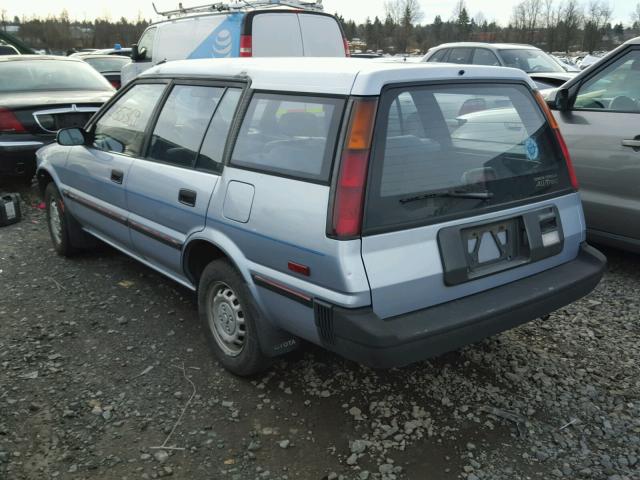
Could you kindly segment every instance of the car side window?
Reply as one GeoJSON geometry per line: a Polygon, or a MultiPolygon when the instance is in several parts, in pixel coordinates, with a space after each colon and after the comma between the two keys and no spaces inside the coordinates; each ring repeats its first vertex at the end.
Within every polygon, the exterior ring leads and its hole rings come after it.
{"type": "Polygon", "coordinates": [[[580,88],[574,104],[574,109],[593,109],[624,112],[640,113],[640,50],[632,50],[584,83],[580,88]]]}
{"type": "Polygon", "coordinates": [[[449,50],[445,48],[435,52],[428,60],[428,62],[440,62],[444,61],[445,56],[448,51],[449,50]]]}
{"type": "Polygon", "coordinates": [[[216,109],[225,89],[221,87],[216,87],[185,85],[176,85],[172,90],[163,107],[153,132],[147,156],[150,159],[178,166],[191,168],[196,160],[196,156],[211,118],[216,109]]]}
{"type": "Polygon", "coordinates": [[[483,48],[477,48],[474,50],[472,62],[475,65],[500,66],[500,62],[496,56],[493,52],[487,49],[483,48]]]}
{"type": "Polygon", "coordinates": [[[207,171],[218,173],[222,171],[222,163],[224,151],[228,135],[242,92],[240,88],[229,88],[224,95],[210,123],[196,163],[196,168],[207,171]]]}
{"type": "Polygon", "coordinates": [[[311,180],[328,181],[340,119],[345,101],[335,98],[313,97],[260,93],[255,93],[243,121],[232,157],[231,164],[256,170],[311,180]]]}
{"type": "Polygon", "coordinates": [[[155,108],[159,101],[166,87],[166,84],[138,84],[133,87],[117,100],[96,123],[94,129],[94,147],[101,150],[132,156],[140,155],[147,126],[155,108]]]}
{"type": "Polygon", "coordinates": [[[463,64],[467,64],[471,63],[472,48],[462,47],[460,48],[452,48],[448,57],[447,62],[450,63],[463,64]]]}
{"type": "Polygon", "coordinates": [[[143,61],[153,61],[153,48],[156,34],[157,30],[157,27],[154,27],[147,30],[143,35],[139,41],[138,46],[138,51],[141,52],[144,48],[146,52],[143,61]]]}

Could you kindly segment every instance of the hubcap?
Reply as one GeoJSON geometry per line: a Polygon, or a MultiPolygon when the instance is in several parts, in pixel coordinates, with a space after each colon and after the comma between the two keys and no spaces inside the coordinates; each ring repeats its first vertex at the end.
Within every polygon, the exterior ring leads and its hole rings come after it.
{"type": "Polygon", "coordinates": [[[59,210],[56,199],[52,198],[49,204],[49,210],[50,228],[53,239],[56,245],[60,245],[62,241],[62,222],[59,210]]]}
{"type": "Polygon", "coordinates": [[[209,327],[218,345],[226,355],[234,357],[239,355],[242,351],[244,347],[247,333],[246,329],[245,316],[238,298],[234,291],[227,285],[221,282],[217,282],[209,291],[207,301],[207,314],[209,327]]]}

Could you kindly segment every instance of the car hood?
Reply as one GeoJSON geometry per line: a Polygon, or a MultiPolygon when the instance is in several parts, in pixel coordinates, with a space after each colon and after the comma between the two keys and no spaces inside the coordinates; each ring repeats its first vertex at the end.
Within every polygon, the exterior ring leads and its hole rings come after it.
{"type": "Polygon", "coordinates": [[[104,90],[96,91],[59,91],[15,92],[0,93],[0,106],[15,109],[36,106],[66,104],[103,104],[112,97],[115,91],[104,90]]]}

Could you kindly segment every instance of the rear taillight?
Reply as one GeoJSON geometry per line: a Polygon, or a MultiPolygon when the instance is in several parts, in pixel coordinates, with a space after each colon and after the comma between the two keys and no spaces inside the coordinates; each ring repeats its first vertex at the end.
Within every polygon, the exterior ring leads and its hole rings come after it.
{"type": "Polygon", "coordinates": [[[554,133],[561,150],[564,157],[572,187],[577,191],[579,188],[579,183],[573,166],[568,148],[564,139],[560,131],[559,126],[556,120],[542,95],[539,91],[535,91],[535,96],[537,101],[544,113],[548,121],[548,122],[554,133]]]}
{"type": "Polygon", "coordinates": [[[240,39],[240,57],[252,57],[252,35],[242,35],[240,39]]]}
{"type": "Polygon", "coordinates": [[[342,155],[336,187],[332,214],[331,231],[332,236],[339,238],[351,238],[361,234],[364,199],[368,170],[371,145],[373,134],[374,123],[377,107],[377,99],[359,99],[354,101],[347,135],[342,155]]]}
{"type": "Polygon", "coordinates": [[[120,89],[121,85],[121,82],[118,80],[109,80],[110,84],[116,89],[120,89]]]}
{"type": "Polygon", "coordinates": [[[346,57],[350,57],[351,56],[350,52],[349,43],[346,37],[344,35],[343,38],[343,42],[345,51],[345,55],[346,57]]]}
{"type": "Polygon", "coordinates": [[[27,131],[22,124],[11,110],[4,108],[0,108],[0,132],[7,133],[23,133],[27,131]]]}

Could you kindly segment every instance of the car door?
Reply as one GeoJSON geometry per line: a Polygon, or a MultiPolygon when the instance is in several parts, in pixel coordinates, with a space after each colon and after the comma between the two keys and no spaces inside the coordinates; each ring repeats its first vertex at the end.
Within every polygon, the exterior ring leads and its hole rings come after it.
{"type": "Polygon", "coordinates": [[[578,90],[572,110],[565,112],[555,113],[570,152],[580,184],[587,226],[592,235],[619,236],[640,241],[640,130],[640,49],[636,47],[622,51],[620,55],[603,65],[583,80],[578,90]]]}
{"type": "Polygon", "coordinates": [[[134,161],[127,184],[127,202],[130,214],[129,225],[134,251],[162,271],[181,280],[185,280],[182,264],[182,248],[189,236],[204,229],[206,214],[212,194],[218,182],[222,169],[222,156],[232,119],[242,91],[241,86],[210,83],[176,82],[172,87],[159,113],[148,142],[145,158],[134,161]]]}
{"type": "Polygon", "coordinates": [[[134,158],[140,153],[149,121],[166,87],[166,83],[147,83],[135,85],[113,102],[89,128],[94,140],[91,146],[78,146],[71,149],[66,165],[60,172],[60,178],[63,186],[62,191],[66,203],[72,212],[85,227],[100,237],[120,248],[129,249],[131,245],[127,222],[128,215],[125,190],[129,172],[134,158]]]}

